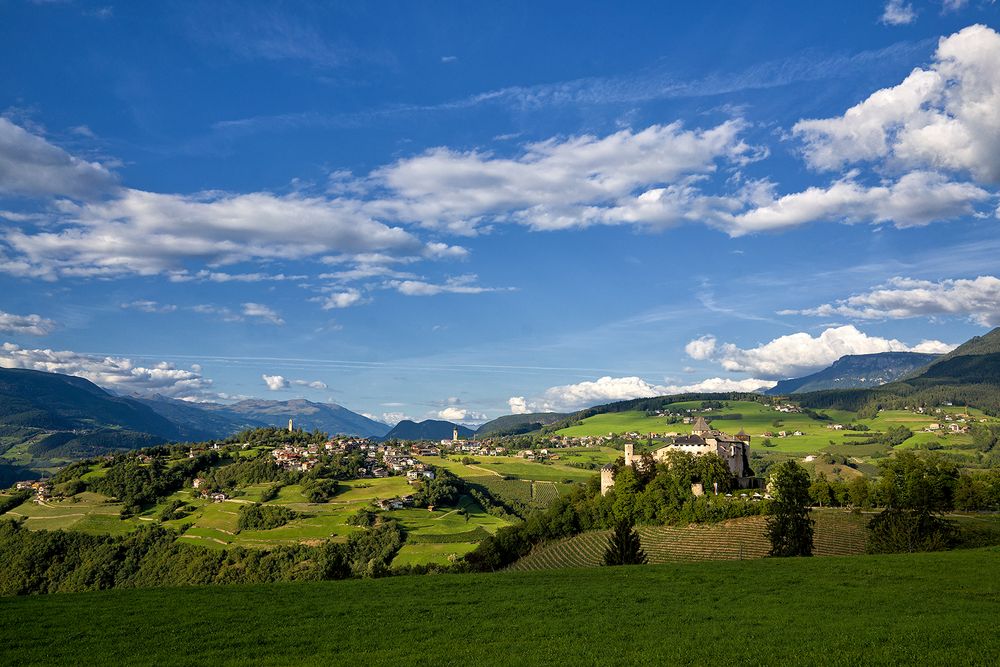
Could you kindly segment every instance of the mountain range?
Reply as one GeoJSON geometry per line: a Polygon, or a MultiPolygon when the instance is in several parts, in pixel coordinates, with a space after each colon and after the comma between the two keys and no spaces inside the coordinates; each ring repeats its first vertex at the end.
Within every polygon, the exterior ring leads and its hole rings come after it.
{"type": "Polygon", "coordinates": [[[905,352],[885,352],[860,355],[845,355],[823,370],[803,377],[779,381],[777,385],[764,393],[770,395],[785,395],[832,389],[845,389],[874,387],[884,385],[910,375],[917,371],[926,367],[939,358],[939,355],[905,352]]]}
{"type": "Polygon", "coordinates": [[[24,455],[42,461],[84,457],[111,451],[143,447],[171,441],[199,441],[226,437],[242,429],[271,425],[285,427],[290,419],[297,428],[378,438],[385,435],[391,427],[332,403],[318,403],[302,400],[277,401],[247,400],[231,405],[187,402],[161,396],[120,396],[109,392],[83,378],[34,370],[0,368],[0,457],[15,446],[24,445],[24,455]]]}

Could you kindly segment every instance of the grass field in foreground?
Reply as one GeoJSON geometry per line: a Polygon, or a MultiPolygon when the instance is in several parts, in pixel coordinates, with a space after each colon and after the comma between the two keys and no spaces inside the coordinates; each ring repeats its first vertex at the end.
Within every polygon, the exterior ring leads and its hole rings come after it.
{"type": "Polygon", "coordinates": [[[440,665],[613,664],[994,664],[1000,648],[1000,548],[908,555],[714,562],[633,567],[475,575],[412,576],[375,580],[153,590],[123,590],[0,600],[0,664],[127,664],[131,665],[204,664],[440,665]]]}

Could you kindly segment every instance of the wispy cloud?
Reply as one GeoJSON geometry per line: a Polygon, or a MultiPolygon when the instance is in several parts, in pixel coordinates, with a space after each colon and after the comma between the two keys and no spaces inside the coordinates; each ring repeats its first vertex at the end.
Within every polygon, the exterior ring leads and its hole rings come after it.
{"type": "Polygon", "coordinates": [[[749,90],[764,90],[802,82],[846,78],[862,70],[869,72],[913,60],[929,50],[933,40],[899,42],[884,48],[849,54],[824,54],[809,50],[791,58],[765,61],[735,72],[717,72],[694,78],[679,78],[671,61],[662,61],[640,70],[615,76],[583,78],[525,86],[513,86],[491,90],[433,104],[396,104],[349,114],[330,114],[312,110],[218,121],[212,126],[214,130],[231,134],[245,134],[311,126],[351,127],[368,124],[403,115],[453,111],[493,105],[506,106],[522,110],[564,106],[594,106],[635,104],[660,100],[717,96],[749,90]]]}

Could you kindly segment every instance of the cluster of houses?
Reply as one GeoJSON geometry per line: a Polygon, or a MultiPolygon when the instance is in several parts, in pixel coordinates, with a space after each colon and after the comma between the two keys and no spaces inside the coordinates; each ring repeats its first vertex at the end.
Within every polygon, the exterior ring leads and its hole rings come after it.
{"type": "Polygon", "coordinates": [[[35,501],[40,503],[49,500],[52,496],[52,488],[50,483],[45,480],[37,480],[33,481],[22,481],[16,483],[16,489],[20,491],[27,490],[33,492],[35,501]]]}

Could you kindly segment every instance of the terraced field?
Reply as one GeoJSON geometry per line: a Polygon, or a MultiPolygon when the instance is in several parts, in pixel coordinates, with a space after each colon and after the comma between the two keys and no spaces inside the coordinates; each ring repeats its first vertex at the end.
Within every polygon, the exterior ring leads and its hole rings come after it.
{"type": "MultiPolygon", "coordinates": [[[[761,558],[767,555],[769,544],[764,531],[764,517],[751,517],[708,526],[673,527],[669,526],[644,526],[638,528],[642,546],[652,564],[713,560],[733,560],[761,558]]],[[[574,567],[591,567],[601,565],[610,531],[592,531],[543,546],[511,566],[511,570],[529,570],[574,567]]],[[[838,556],[864,553],[865,544],[864,517],[837,510],[817,510],[812,513],[816,522],[814,541],[814,556],[838,556]]]]}

